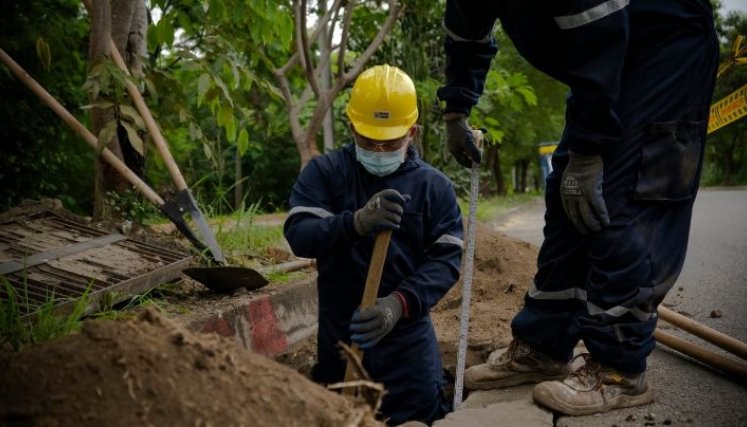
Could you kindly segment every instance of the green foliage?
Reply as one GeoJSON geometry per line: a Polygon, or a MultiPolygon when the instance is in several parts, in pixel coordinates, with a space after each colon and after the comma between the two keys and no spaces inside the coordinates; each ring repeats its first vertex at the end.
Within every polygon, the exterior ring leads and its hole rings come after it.
{"type": "MultiPolygon", "coordinates": [[[[701,181],[703,185],[732,185],[747,184],[747,118],[744,117],[708,135],[703,175],[701,181]]],[[[720,64],[730,64],[735,41],[739,35],[747,36],[747,13],[732,12],[727,17],[721,17],[717,21],[721,44],[720,64]]],[[[747,84],[747,65],[737,63],[728,68],[717,80],[713,99],[714,103],[723,98],[747,84]]]]}
{"type": "Polygon", "coordinates": [[[19,295],[16,291],[4,277],[0,276],[0,283],[8,297],[0,300],[0,348],[10,348],[15,351],[66,335],[79,329],[82,324],[81,320],[89,306],[90,300],[90,286],[78,300],[76,300],[67,314],[61,314],[54,306],[59,302],[53,291],[47,296],[46,301],[35,311],[31,312],[28,295],[25,288],[23,294],[19,295]]]}
{"type": "MultiPolygon", "coordinates": [[[[486,198],[479,198],[477,208],[477,220],[483,222],[488,222],[508,213],[512,209],[531,201],[542,195],[539,193],[522,193],[520,194],[512,194],[505,196],[486,198]]],[[[469,198],[460,197],[458,201],[462,214],[466,218],[469,214],[469,198]]]]}
{"type": "MultiPolygon", "coordinates": [[[[94,152],[4,66],[0,64],[0,92],[3,100],[0,104],[0,133],[3,139],[3,154],[0,158],[0,210],[14,206],[25,198],[57,197],[69,208],[78,211],[87,211],[91,208],[93,192],[93,163],[94,152]]],[[[0,27],[0,37],[3,49],[54,97],[82,122],[86,122],[85,114],[77,108],[85,103],[85,93],[80,89],[86,77],[86,61],[89,28],[88,21],[81,18],[82,6],[79,0],[40,0],[36,1],[8,0],[3,3],[3,23],[0,27]]]]}
{"type": "Polygon", "coordinates": [[[216,237],[219,243],[228,256],[246,256],[255,257],[262,256],[270,246],[275,246],[281,243],[284,238],[282,225],[275,225],[267,226],[254,223],[260,206],[253,204],[244,209],[239,209],[226,220],[222,221],[216,233],[216,237]]]}
{"type": "Polygon", "coordinates": [[[157,208],[143,198],[135,188],[118,193],[114,192],[106,192],[106,203],[108,203],[113,211],[120,217],[125,220],[129,220],[139,224],[148,224],[154,222],[158,222],[161,215],[157,208]]]}

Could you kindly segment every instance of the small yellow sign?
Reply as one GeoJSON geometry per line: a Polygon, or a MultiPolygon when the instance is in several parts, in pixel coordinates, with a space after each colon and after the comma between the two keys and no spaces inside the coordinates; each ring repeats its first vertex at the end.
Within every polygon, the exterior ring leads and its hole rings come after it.
{"type": "Polygon", "coordinates": [[[734,92],[720,100],[711,106],[708,127],[708,133],[711,133],[747,115],[747,85],[745,85],[734,92]]]}

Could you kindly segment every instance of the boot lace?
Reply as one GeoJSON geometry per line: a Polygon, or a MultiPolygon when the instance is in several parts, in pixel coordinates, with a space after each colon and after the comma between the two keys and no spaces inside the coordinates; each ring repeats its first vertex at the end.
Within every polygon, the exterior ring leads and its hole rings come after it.
{"type": "Polygon", "coordinates": [[[587,353],[581,353],[573,358],[570,363],[572,365],[576,359],[581,358],[584,360],[584,365],[578,369],[570,373],[568,378],[573,378],[580,384],[586,387],[590,390],[596,390],[601,388],[603,384],[602,377],[603,370],[602,365],[592,359],[591,355],[587,353]]]}

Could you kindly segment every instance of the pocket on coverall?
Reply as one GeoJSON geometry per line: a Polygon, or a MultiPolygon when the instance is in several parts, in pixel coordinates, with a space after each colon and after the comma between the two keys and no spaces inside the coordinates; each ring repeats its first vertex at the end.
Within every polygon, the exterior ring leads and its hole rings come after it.
{"type": "Polygon", "coordinates": [[[701,150],[701,134],[705,121],[682,121],[680,122],[670,122],[650,123],[644,133],[641,160],[634,195],[637,200],[666,201],[674,201],[690,199],[693,195],[696,187],[695,180],[700,162],[701,150]]]}

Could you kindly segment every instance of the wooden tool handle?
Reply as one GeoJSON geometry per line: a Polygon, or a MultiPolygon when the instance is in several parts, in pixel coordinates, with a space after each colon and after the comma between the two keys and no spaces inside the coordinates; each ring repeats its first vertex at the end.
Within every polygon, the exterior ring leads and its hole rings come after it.
{"type": "Polygon", "coordinates": [[[712,329],[692,319],[686,317],[663,306],[659,306],[658,311],[659,317],[669,323],[695,335],[721,348],[730,352],[743,359],[747,360],[747,344],[727,335],[712,329]]]}
{"type": "MultiPolygon", "coordinates": [[[[125,80],[126,88],[137,110],[140,114],[156,146],[159,151],[170,174],[178,190],[182,190],[187,188],[187,184],[181,173],[155,120],[136,85],[131,80],[125,80]]],[[[131,75],[115,43],[110,36],[110,50],[111,56],[116,64],[125,74],[131,75]]],[[[84,4],[89,14],[92,15],[92,7],[91,0],[83,0],[84,4]]]]}
{"type": "MultiPolygon", "coordinates": [[[[391,239],[392,230],[385,230],[378,233],[375,240],[372,256],[369,266],[368,272],[360,309],[368,308],[375,304],[378,293],[389,244],[391,239]]],[[[348,361],[344,381],[346,382],[354,380],[354,370],[351,363],[348,361]]],[[[350,347],[358,357],[362,357],[362,353],[354,342],[350,347]]],[[[354,391],[350,388],[345,388],[343,394],[350,395],[354,391]]]]}
{"type": "MultiPolygon", "coordinates": [[[[94,135],[69,112],[2,49],[0,49],[0,60],[7,65],[10,69],[32,92],[38,96],[40,100],[46,104],[69,126],[90,145],[96,150],[98,150],[98,138],[94,135]]],[[[108,148],[104,148],[100,151],[100,155],[130,182],[143,193],[145,197],[158,207],[164,204],[164,200],[151,188],[131,170],[113,153],[108,148]]]]}
{"type": "Polygon", "coordinates": [[[655,339],[660,343],[689,356],[701,362],[724,372],[735,376],[743,381],[747,381],[747,365],[736,361],[706,349],[658,329],[654,332],[655,339]]]}

